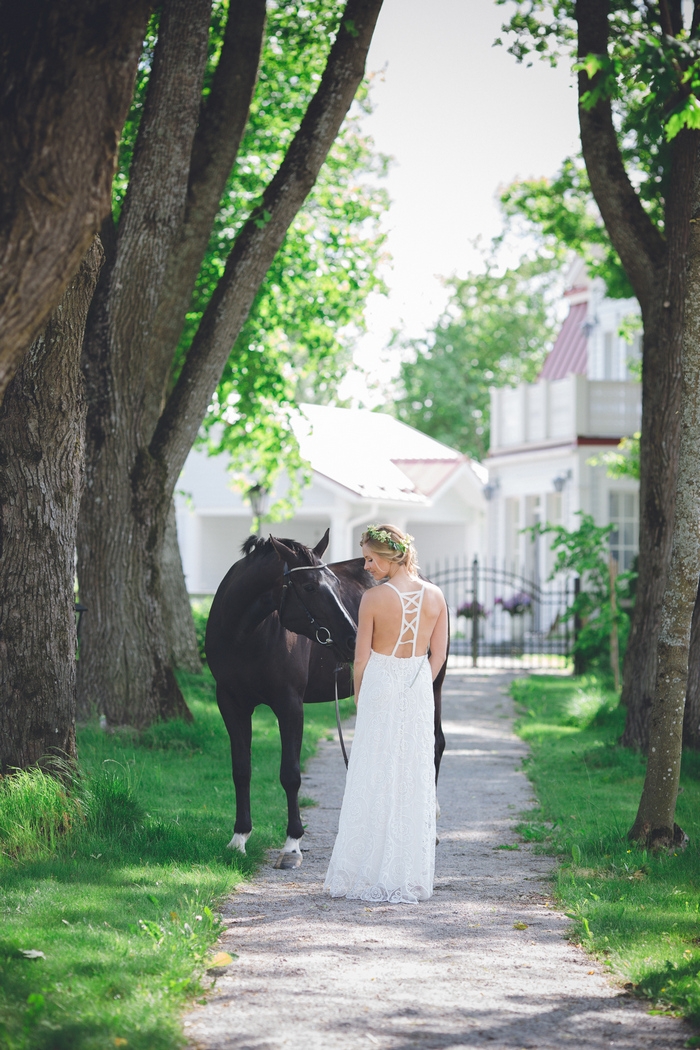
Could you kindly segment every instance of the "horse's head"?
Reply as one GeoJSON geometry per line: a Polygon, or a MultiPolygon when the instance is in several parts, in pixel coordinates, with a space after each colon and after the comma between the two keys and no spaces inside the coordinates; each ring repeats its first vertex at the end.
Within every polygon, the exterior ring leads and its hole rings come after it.
{"type": "Polygon", "coordinates": [[[323,645],[331,647],[341,661],[347,662],[353,660],[357,627],[341,599],[340,582],[334,572],[320,561],[329,541],[329,529],[315,547],[311,549],[296,542],[293,547],[281,539],[269,538],[284,566],[279,614],[281,623],[286,629],[310,638],[323,645]]]}

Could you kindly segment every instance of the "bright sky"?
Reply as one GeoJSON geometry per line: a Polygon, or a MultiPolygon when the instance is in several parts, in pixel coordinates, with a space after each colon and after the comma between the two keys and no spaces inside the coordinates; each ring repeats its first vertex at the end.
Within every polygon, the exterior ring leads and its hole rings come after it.
{"type": "MultiPolygon", "coordinates": [[[[510,9],[485,0],[385,0],[368,58],[368,72],[385,71],[373,81],[374,113],[365,120],[365,129],[374,137],[377,150],[395,157],[386,185],[393,202],[385,222],[393,265],[386,275],[390,297],[372,297],[366,314],[369,331],[358,347],[356,359],[359,366],[384,381],[396,368],[396,357],[382,364],[380,359],[395,327],[410,337],[421,336],[438,318],[447,300],[440,276],[463,275],[479,267],[480,257],[472,242],[480,236],[485,245],[501,230],[496,195],[498,187],[518,177],[553,175],[563,158],[579,149],[575,87],[568,68],[553,69],[537,60],[530,69],[518,64],[504,47],[491,47],[510,9]]],[[[340,392],[373,407],[378,399],[356,372],[346,379],[340,392]]]]}

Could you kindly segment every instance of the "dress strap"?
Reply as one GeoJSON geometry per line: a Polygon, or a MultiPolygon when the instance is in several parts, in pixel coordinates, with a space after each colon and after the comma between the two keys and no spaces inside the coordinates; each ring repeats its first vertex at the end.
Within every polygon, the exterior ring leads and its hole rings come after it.
{"type": "Polygon", "coordinates": [[[412,656],[416,657],[416,650],[419,624],[423,598],[425,590],[424,586],[410,592],[402,592],[391,583],[387,583],[398,595],[401,601],[402,609],[402,619],[400,631],[395,645],[391,655],[395,657],[398,649],[401,645],[412,644],[412,656]]]}

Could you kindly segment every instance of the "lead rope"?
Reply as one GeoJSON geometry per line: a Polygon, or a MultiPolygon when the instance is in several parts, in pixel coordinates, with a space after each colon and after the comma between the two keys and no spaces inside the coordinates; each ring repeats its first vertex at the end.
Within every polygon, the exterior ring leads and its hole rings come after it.
{"type": "Polygon", "coordinates": [[[336,718],[340,744],[345,764],[346,770],[348,769],[349,762],[344,740],[341,724],[339,705],[338,676],[341,669],[341,665],[337,665],[335,669],[335,704],[336,718]]]}

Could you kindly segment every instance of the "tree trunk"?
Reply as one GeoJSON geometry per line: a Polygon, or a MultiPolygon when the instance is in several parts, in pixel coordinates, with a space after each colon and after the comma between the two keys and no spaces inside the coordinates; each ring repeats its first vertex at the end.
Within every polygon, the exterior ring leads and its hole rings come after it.
{"type": "MultiPolygon", "coordinates": [[[[640,511],[639,572],[634,613],[624,662],[622,702],[627,706],[627,722],[622,740],[626,746],[647,749],[649,713],[656,677],[657,644],[661,611],[671,553],[678,459],[681,350],[686,272],[686,254],[694,149],[684,130],[672,142],[672,162],[665,202],[665,241],[649,218],[625,170],[609,100],[603,92],[593,107],[579,106],[582,149],[593,193],[608,231],[640,303],[644,327],[640,472],[640,511]]],[[[608,0],[577,0],[578,56],[607,55],[610,11],[608,0]]],[[[579,98],[600,85],[601,71],[591,79],[583,69],[579,73],[579,98]]]]}
{"type": "MultiPolygon", "coordinates": [[[[164,355],[157,303],[169,294],[166,275],[174,269],[170,251],[185,250],[185,269],[191,273],[190,238],[178,239],[178,215],[183,214],[189,183],[180,161],[191,156],[197,117],[180,99],[180,113],[170,91],[162,91],[158,105],[150,105],[157,71],[154,67],[139,138],[153,128],[159,140],[177,153],[177,164],[169,163],[167,152],[149,155],[147,138],[135,153],[127,199],[120,221],[114,256],[90,318],[84,358],[89,393],[87,482],[79,530],[79,574],[81,594],[91,611],[81,642],[78,697],[85,707],[95,702],[111,721],[140,725],[183,711],[184,702],[176,689],[161,607],[163,544],[174,488],[212,396],[261,283],[292,222],[313,185],[362,79],[366,55],[382,0],[348,0],[321,83],[275,177],[265,191],[262,202],[242,228],[177,381],[159,417],[151,420],[152,391],[165,389],[176,347],[164,355]],[[163,231],[144,239],[130,214],[162,223],[163,231]],[[160,368],[159,376],[144,376],[144,368],[160,368]]],[[[194,41],[193,32],[173,34],[162,21],[157,50],[171,51],[174,64],[186,62],[184,43],[194,41]]],[[[166,0],[164,11],[184,19],[193,17],[191,0],[166,0]]],[[[181,231],[192,218],[191,210],[180,222],[181,231]]],[[[200,185],[207,181],[204,172],[196,172],[200,185]]]]}
{"type": "Polygon", "coordinates": [[[193,673],[200,673],[202,669],[202,661],[199,653],[192,612],[184,576],[178,540],[174,502],[172,500],[167,518],[162,561],[162,607],[165,630],[169,645],[170,658],[175,668],[193,673]]]}
{"type": "Polygon", "coordinates": [[[688,674],[683,733],[683,746],[694,749],[700,749],[700,585],[698,587],[691,625],[691,630],[689,647],[688,674]]]}
{"type": "Polygon", "coordinates": [[[646,310],[642,372],[642,417],[640,451],[640,502],[639,571],[631,630],[624,662],[622,701],[627,705],[627,718],[622,740],[624,746],[648,750],[651,706],[658,679],[657,650],[663,603],[672,551],[681,430],[682,366],[685,319],[689,301],[686,290],[689,274],[687,266],[691,208],[693,204],[695,157],[695,134],[687,130],[681,132],[673,142],[672,165],[666,207],[666,232],[667,246],[664,270],[659,275],[654,297],[646,310]]]}
{"type": "Polygon", "coordinates": [[[657,674],[657,651],[662,607],[672,546],[680,414],[680,378],[679,325],[674,332],[665,330],[658,315],[664,308],[662,302],[655,304],[655,323],[645,321],[642,379],[642,417],[640,451],[640,513],[638,575],[631,627],[624,659],[622,701],[627,709],[622,745],[647,751],[649,739],[649,721],[657,674]]]}
{"type": "Polygon", "coordinates": [[[124,0],[116,5],[105,0],[55,0],[45,3],[0,0],[0,200],[0,400],[26,349],[39,332],[74,274],[111,206],[111,186],[122,127],[127,114],[151,3],[147,0],[124,0]]]}
{"type": "Polygon", "coordinates": [[[123,446],[109,442],[109,471],[101,470],[88,473],[90,488],[86,486],[78,529],[78,575],[81,598],[88,608],[81,632],[81,658],[78,663],[78,711],[81,718],[95,708],[106,716],[108,724],[142,727],[159,720],[176,717],[192,719],[173,672],[163,616],[161,568],[168,504],[156,470],[148,477],[142,456],[134,463],[123,446]],[[143,499],[142,480],[150,490],[150,499],[143,499]],[[94,505],[96,513],[85,513],[86,500],[94,505]]]}
{"type": "MultiPolygon", "coordinates": [[[[696,156],[692,198],[693,212],[688,259],[682,361],[679,452],[671,561],[663,597],[657,659],[658,665],[656,685],[649,723],[649,752],[646,776],[637,816],[629,837],[655,848],[669,847],[683,837],[674,821],[681,762],[683,722],[691,625],[700,571],[700,478],[697,467],[700,450],[700,237],[696,225],[700,219],[700,165],[696,156]]],[[[697,132],[684,132],[697,153],[700,137],[697,132]]]]}
{"type": "Polygon", "coordinates": [[[96,705],[111,724],[147,725],[160,718],[190,716],[172,669],[162,614],[161,561],[165,528],[172,492],[165,493],[163,472],[152,468],[143,427],[143,401],[151,336],[167,264],[184,218],[191,151],[196,130],[207,51],[211,0],[165,0],[149,85],[130,173],[130,182],[115,239],[89,317],[83,359],[88,398],[86,484],[78,532],[78,572],[81,596],[91,611],[82,636],[78,678],[79,712],[84,713],[96,705]]]}
{"type": "Polygon", "coordinates": [[[76,628],[74,610],[75,546],[77,520],[83,481],[85,405],[80,356],[86,317],[102,260],[102,248],[96,240],[43,332],[30,347],[6,392],[0,418],[0,772],[50,762],[57,757],[75,759],[75,700],[76,628]]]}

